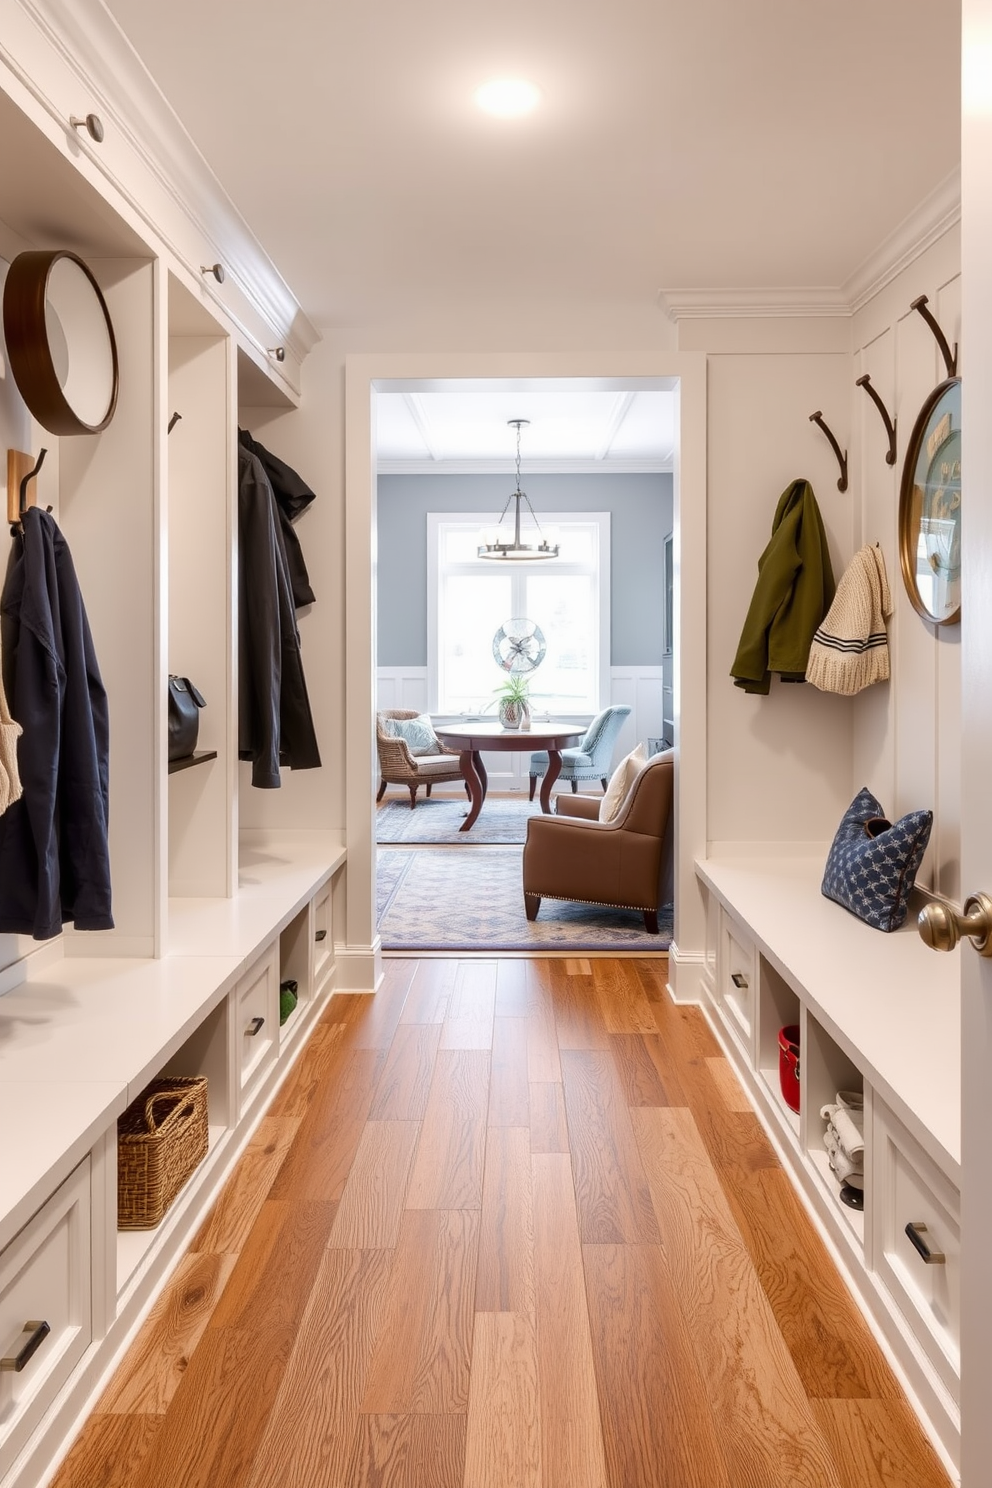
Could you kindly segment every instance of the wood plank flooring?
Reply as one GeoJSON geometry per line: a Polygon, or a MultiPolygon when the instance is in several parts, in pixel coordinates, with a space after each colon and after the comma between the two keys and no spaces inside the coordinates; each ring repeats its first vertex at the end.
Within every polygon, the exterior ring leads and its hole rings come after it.
{"type": "Polygon", "coordinates": [[[336,997],[55,1479],[54,1488],[560,1488],[949,1488],[948,1480],[799,1203],[699,1011],[673,1005],[664,990],[664,960],[570,960],[389,960],[379,995],[336,997]]]}

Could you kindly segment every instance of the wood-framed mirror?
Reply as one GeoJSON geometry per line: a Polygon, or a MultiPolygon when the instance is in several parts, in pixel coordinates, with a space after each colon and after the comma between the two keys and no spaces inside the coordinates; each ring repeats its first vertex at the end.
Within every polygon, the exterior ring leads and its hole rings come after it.
{"type": "Polygon", "coordinates": [[[899,513],[899,542],[902,576],[909,599],[923,619],[938,625],[958,623],[961,609],[961,378],[951,377],[939,384],[924,402],[913,429],[903,465],[899,513]]]}
{"type": "Polygon", "coordinates": [[[117,347],[109,311],[97,281],[82,259],[66,250],[24,252],[15,257],[8,270],[3,292],[3,324],[8,357],[14,380],[31,414],[46,430],[59,435],[96,434],[108,426],[116,408],[119,374],[117,347]]]}

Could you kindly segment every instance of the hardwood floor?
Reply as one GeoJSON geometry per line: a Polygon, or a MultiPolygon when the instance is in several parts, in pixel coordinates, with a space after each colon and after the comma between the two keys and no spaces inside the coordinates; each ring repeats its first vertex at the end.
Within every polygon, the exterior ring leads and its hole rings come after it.
{"type": "Polygon", "coordinates": [[[667,999],[664,960],[441,961],[391,960],[376,998],[337,996],[54,1481],[54,1488],[527,1488],[948,1488],[948,1480],[803,1211],[701,1015],[667,999]]]}

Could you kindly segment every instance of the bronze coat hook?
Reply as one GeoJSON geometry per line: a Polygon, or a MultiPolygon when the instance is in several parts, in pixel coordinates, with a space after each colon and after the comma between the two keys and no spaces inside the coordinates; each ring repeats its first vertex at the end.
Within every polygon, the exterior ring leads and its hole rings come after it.
{"type": "Polygon", "coordinates": [[[937,342],[944,360],[948,378],[953,378],[957,376],[957,357],[958,347],[956,342],[952,353],[948,342],[935,318],[928,308],[928,299],[927,295],[921,295],[911,303],[910,308],[919,312],[930,328],[937,342]]]}
{"type": "Polygon", "coordinates": [[[809,416],[811,422],[815,422],[827,437],[833,449],[839,463],[841,474],[836,486],[840,492],[845,492],[848,487],[848,462],[846,452],[842,452],[836,439],[832,432],[822,419],[822,410],[817,410],[809,416]]]}
{"type": "Polygon", "coordinates": [[[863,387],[870,396],[878,409],[884,423],[889,443],[889,447],[886,456],[886,463],[890,466],[895,465],[897,456],[896,439],[896,421],[891,419],[885,406],[879,395],[871,383],[870,375],[866,373],[856,380],[856,386],[863,387]]]}

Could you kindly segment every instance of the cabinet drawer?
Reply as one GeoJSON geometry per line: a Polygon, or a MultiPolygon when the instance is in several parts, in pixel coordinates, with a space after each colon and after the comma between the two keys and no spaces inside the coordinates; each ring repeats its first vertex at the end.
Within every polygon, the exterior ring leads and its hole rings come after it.
{"type": "Polygon", "coordinates": [[[732,1032],[748,1056],[752,1054],[755,998],[755,961],[753,945],[745,931],[724,911],[721,918],[720,950],[717,987],[718,1001],[732,1032]]]}
{"type": "Polygon", "coordinates": [[[314,993],[319,992],[331,971],[333,960],[333,947],[331,913],[331,884],[329,880],[316,894],[313,901],[314,951],[314,993]]]}
{"type": "Polygon", "coordinates": [[[87,1156],[0,1255],[0,1478],[64,1385],[92,1340],[91,1296],[90,1163],[87,1156]]]}
{"type": "Polygon", "coordinates": [[[958,1191],[882,1102],[876,1097],[873,1109],[874,1270],[920,1342],[952,1397],[957,1401],[960,1363],[960,1204],[958,1191]]]}
{"type": "Polygon", "coordinates": [[[239,1046],[241,1109],[246,1109],[269,1067],[275,1059],[278,1048],[278,997],[279,977],[278,944],[273,944],[253,965],[238,984],[233,993],[235,1031],[239,1046]]]}

